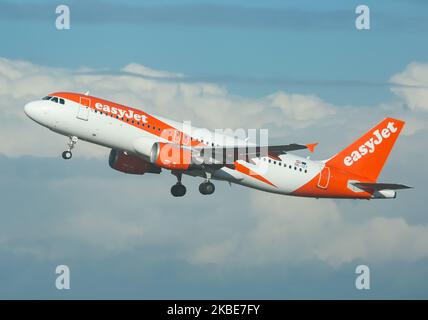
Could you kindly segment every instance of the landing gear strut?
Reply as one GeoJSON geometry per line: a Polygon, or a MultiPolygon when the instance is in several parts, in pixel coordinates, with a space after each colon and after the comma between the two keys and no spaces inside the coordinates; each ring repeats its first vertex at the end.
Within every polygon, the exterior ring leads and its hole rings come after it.
{"type": "Polygon", "coordinates": [[[74,136],[70,136],[72,137],[69,137],[69,140],[67,144],[68,145],[68,149],[62,153],[62,158],[66,160],[71,159],[72,157],[72,153],[71,151],[74,147],[78,140],[78,137],[74,136]]]}
{"type": "Polygon", "coordinates": [[[201,194],[205,195],[209,195],[214,193],[215,189],[214,183],[210,182],[211,175],[212,174],[208,172],[206,173],[207,179],[199,185],[199,190],[201,194]]]}
{"type": "Polygon", "coordinates": [[[181,183],[182,173],[180,172],[172,172],[177,178],[177,183],[171,187],[171,194],[175,197],[181,197],[185,195],[186,191],[186,187],[181,183]]]}

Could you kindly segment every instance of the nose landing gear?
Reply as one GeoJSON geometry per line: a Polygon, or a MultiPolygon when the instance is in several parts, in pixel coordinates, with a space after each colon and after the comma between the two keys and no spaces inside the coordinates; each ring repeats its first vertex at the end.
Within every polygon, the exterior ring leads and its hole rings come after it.
{"type": "Polygon", "coordinates": [[[72,154],[71,151],[64,151],[62,154],[62,158],[66,160],[70,159],[72,158],[72,154]]]}
{"type": "Polygon", "coordinates": [[[74,147],[78,140],[78,137],[74,136],[70,136],[72,137],[69,137],[69,140],[67,144],[68,145],[68,149],[62,153],[62,158],[66,160],[71,159],[72,157],[72,153],[71,151],[74,147]]]}

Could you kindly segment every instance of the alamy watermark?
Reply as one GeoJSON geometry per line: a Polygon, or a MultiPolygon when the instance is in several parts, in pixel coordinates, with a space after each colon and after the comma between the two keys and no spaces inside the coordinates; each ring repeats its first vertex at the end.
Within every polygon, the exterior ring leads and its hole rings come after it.
{"type": "Polygon", "coordinates": [[[369,290],[370,288],[370,270],[368,266],[366,265],[358,265],[355,270],[355,272],[358,276],[355,280],[355,285],[356,289],[361,290],[369,290]]]}
{"type": "Polygon", "coordinates": [[[368,6],[366,5],[358,5],[355,10],[355,12],[358,16],[356,18],[355,22],[355,26],[357,30],[370,30],[370,10],[368,6]]]}
{"type": "Polygon", "coordinates": [[[61,30],[68,30],[71,28],[70,13],[70,8],[66,5],[57,5],[55,12],[58,15],[55,22],[56,29],[61,30]]]}
{"type": "Polygon", "coordinates": [[[69,290],[70,288],[70,268],[66,265],[58,265],[55,270],[55,274],[59,275],[57,276],[55,281],[55,285],[58,290],[69,290]]]}

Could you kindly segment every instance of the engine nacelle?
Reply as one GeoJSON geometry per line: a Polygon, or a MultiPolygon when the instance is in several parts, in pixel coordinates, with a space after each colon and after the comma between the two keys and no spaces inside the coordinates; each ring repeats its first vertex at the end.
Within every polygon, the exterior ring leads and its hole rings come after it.
{"type": "Polygon", "coordinates": [[[188,170],[192,164],[192,154],[190,150],[182,147],[178,145],[170,143],[157,142],[153,144],[151,151],[150,161],[157,166],[171,170],[188,170]]]}
{"type": "Polygon", "coordinates": [[[110,167],[118,171],[130,174],[139,174],[141,175],[145,173],[160,173],[161,169],[154,166],[140,157],[134,155],[126,154],[124,152],[112,149],[110,153],[109,159],[109,163],[110,167]]]}

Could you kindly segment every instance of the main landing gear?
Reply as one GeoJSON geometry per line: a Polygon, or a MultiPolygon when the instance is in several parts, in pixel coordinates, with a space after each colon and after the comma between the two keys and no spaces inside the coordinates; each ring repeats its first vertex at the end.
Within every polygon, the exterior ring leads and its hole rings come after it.
{"type": "Polygon", "coordinates": [[[213,183],[208,180],[206,181],[205,181],[199,185],[199,190],[201,194],[205,195],[209,195],[214,193],[215,189],[215,187],[213,183]]]}
{"type": "MultiPolygon", "coordinates": [[[[186,188],[181,182],[182,176],[182,172],[180,172],[172,171],[172,175],[173,173],[177,178],[177,183],[171,187],[171,194],[175,197],[181,197],[185,195],[186,193],[186,188]]],[[[215,188],[214,184],[210,181],[211,177],[211,173],[207,173],[207,179],[199,185],[199,190],[201,194],[206,195],[210,195],[214,193],[215,189],[215,188]]]]}
{"type": "Polygon", "coordinates": [[[186,191],[186,187],[181,183],[182,173],[180,172],[172,172],[177,178],[177,183],[171,187],[171,194],[175,197],[181,197],[185,195],[186,191]]]}
{"type": "Polygon", "coordinates": [[[67,144],[69,148],[62,153],[62,158],[66,160],[71,159],[72,157],[72,153],[71,151],[74,147],[78,140],[78,137],[74,136],[69,137],[69,140],[67,144]]]}
{"type": "Polygon", "coordinates": [[[206,195],[210,195],[214,193],[215,189],[214,183],[210,182],[211,176],[211,172],[207,172],[209,171],[205,172],[206,176],[206,180],[199,185],[199,190],[201,194],[206,195]]]}

